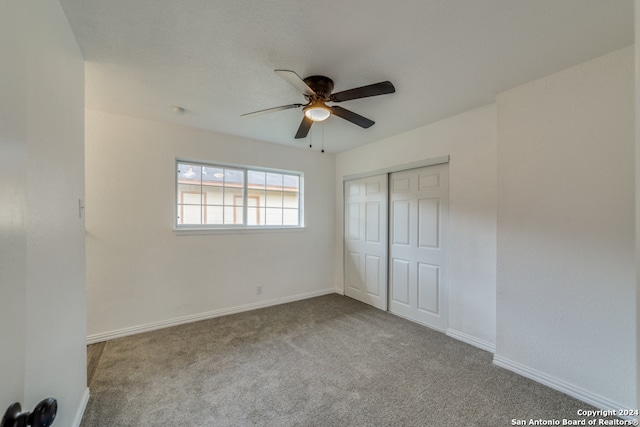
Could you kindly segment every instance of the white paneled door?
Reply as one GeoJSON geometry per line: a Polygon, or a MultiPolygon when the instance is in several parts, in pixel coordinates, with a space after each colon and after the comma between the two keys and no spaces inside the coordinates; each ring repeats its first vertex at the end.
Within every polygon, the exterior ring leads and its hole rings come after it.
{"type": "Polygon", "coordinates": [[[389,284],[390,292],[389,311],[444,332],[447,326],[447,269],[448,195],[448,163],[423,168],[391,173],[389,181],[389,217],[389,284]]]}
{"type": "Polygon", "coordinates": [[[388,190],[387,183],[388,175],[384,174],[355,180],[345,181],[344,186],[345,201],[344,206],[344,241],[345,295],[387,311],[387,210],[388,190]]]}

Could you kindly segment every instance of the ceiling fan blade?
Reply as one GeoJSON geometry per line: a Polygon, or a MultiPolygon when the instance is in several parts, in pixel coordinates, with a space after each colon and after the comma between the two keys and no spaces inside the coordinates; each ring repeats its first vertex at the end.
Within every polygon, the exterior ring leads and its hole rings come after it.
{"type": "Polygon", "coordinates": [[[380,95],[387,94],[395,92],[395,88],[390,81],[386,81],[378,83],[352,89],[335,93],[331,95],[330,100],[334,102],[341,102],[356,99],[380,95]]]}
{"type": "Polygon", "coordinates": [[[339,106],[332,106],[330,107],[332,114],[333,114],[344,119],[353,123],[363,128],[368,128],[372,126],[375,122],[371,120],[349,110],[343,108],[339,106]]]}
{"type": "Polygon", "coordinates": [[[298,90],[306,95],[312,96],[316,95],[315,91],[309,87],[299,75],[293,71],[289,70],[285,70],[277,69],[279,70],[274,70],[277,74],[298,90]]]}
{"type": "Polygon", "coordinates": [[[297,139],[305,138],[309,132],[310,129],[313,123],[313,121],[307,117],[305,116],[304,116],[302,121],[295,136],[296,140],[297,139]]]}
{"type": "Polygon", "coordinates": [[[252,117],[263,114],[278,111],[289,109],[302,107],[304,105],[302,104],[292,104],[288,105],[276,107],[275,107],[257,111],[249,113],[242,114],[241,117],[245,118],[252,117]]]}

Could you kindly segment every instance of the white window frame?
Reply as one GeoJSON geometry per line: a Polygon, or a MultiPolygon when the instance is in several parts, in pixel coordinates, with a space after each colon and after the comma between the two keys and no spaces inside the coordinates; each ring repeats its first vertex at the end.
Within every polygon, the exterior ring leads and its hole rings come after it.
{"type": "Polygon", "coordinates": [[[304,176],[303,172],[246,165],[212,162],[182,158],[176,158],[173,171],[174,175],[175,194],[174,195],[174,231],[178,234],[226,233],[230,232],[232,233],[272,231],[294,231],[304,229],[304,214],[303,210],[304,202],[304,176]],[[179,196],[178,164],[186,164],[203,167],[224,168],[230,168],[242,171],[244,175],[243,192],[243,213],[242,211],[243,224],[179,224],[178,219],[180,207],[179,196]],[[248,171],[293,175],[298,176],[298,225],[247,225],[248,195],[248,171]]]}

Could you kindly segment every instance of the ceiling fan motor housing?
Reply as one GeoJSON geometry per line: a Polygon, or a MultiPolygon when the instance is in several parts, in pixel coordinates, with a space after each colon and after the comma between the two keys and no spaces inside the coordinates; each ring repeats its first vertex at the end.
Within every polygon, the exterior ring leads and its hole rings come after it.
{"type": "Polygon", "coordinates": [[[304,81],[318,96],[326,101],[328,101],[333,90],[334,86],[334,82],[329,78],[325,76],[315,75],[313,76],[305,77],[304,81]]]}

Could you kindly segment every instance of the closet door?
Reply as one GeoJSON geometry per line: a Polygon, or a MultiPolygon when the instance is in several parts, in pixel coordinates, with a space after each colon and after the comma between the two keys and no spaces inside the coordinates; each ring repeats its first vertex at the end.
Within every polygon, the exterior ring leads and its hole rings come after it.
{"type": "Polygon", "coordinates": [[[344,182],[344,271],[345,295],[387,311],[387,201],[388,197],[387,174],[353,180],[344,182]]]}
{"type": "Polygon", "coordinates": [[[390,296],[389,311],[441,331],[447,328],[447,304],[448,262],[447,258],[448,228],[448,164],[442,164],[390,174],[390,227],[389,264],[390,296]]]}

